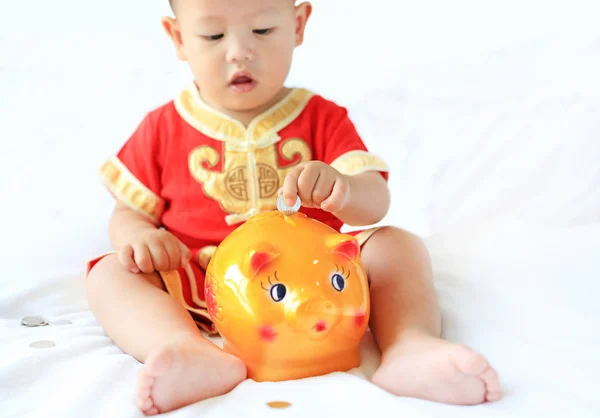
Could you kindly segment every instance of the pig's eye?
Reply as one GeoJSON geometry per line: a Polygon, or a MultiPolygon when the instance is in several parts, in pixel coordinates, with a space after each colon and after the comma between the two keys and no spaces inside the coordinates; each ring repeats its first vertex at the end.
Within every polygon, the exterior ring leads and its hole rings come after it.
{"type": "Polygon", "coordinates": [[[274,284],[270,289],[270,295],[272,299],[276,302],[279,302],[283,300],[285,296],[287,291],[285,285],[281,284],[274,284]]]}
{"type": "Polygon", "coordinates": [[[336,273],[332,275],[331,282],[334,289],[340,292],[345,288],[345,279],[341,274],[337,273],[336,273]]]}
{"type": "MultiPolygon", "coordinates": [[[[276,302],[281,302],[285,298],[287,291],[285,284],[279,283],[273,284],[269,275],[268,277],[268,282],[269,286],[265,286],[261,281],[261,286],[263,290],[269,292],[271,298],[276,302]]],[[[274,273],[275,280],[280,281],[277,276],[277,272],[274,273]]]]}

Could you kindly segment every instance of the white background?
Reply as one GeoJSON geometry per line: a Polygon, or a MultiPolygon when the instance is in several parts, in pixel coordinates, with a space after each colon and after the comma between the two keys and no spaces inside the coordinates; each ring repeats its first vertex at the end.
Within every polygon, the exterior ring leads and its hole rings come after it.
{"type": "MultiPolygon", "coordinates": [[[[566,224],[597,220],[600,210],[598,158],[599,32],[600,1],[387,1],[315,0],[304,46],[298,49],[288,84],[308,87],[348,107],[368,146],[385,158],[392,168],[393,207],[386,221],[426,236],[448,225],[496,217],[523,218],[566,224]]],[[[0,17],[0,216],[5,223],[0,239],[1,257],[18,272],[44,274],[80,270],[85,259],[109,247],[105,231],[113,202],[95,176],[99,164],[120,147],[146,112],[168,100],[191,79],[185,64],[176,60],[172,47],[159,24],[161,16],[170,12],[167,1],[2,1],[0,17]]]]}

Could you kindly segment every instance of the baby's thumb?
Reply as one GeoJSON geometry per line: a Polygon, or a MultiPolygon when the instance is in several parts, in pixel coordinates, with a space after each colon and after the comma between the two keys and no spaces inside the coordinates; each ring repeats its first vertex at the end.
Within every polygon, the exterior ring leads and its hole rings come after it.
{"type": "Polygon", "coordinates": [[[131,245],[125,245],[121,250],[118,255],[119,260],[122,265],[129,271],[136,274],[140,272],[140,271],[136,264],[134,260],[133,253],[133,249],[131,245]]]}

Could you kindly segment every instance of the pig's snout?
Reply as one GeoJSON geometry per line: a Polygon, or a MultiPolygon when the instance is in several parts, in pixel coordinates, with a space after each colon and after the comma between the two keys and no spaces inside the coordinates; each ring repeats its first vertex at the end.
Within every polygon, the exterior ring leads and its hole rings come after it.
{"type": "Polygon", "coordinates": [[[302,330],[318,334],[325,334],[336,326],[340,318],[340,313],[338,307],[332,302],[323,298],[316,298],[305,301],[298,306],[296,313],[298,324],[302,330]]]}

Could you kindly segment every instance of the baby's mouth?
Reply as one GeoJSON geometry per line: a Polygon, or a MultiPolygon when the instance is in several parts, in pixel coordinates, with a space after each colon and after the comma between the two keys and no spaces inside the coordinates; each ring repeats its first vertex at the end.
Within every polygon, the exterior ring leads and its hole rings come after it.
{"type": "Polygon", "coordinates": [[[232,85],[241,85],[246,84],[253,83],[254,80],[251,77],[243,75],[244,76],[236,76],[231,82],[232,85]]]}
{"type": "Polygon", "coordinates": [[[234,92],[239,93],[247,93],[253,90],[257,84],[250,74],[244,72],[244,73],[235,74],[230,83],[229,86],[234,92]]]}

